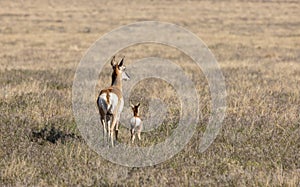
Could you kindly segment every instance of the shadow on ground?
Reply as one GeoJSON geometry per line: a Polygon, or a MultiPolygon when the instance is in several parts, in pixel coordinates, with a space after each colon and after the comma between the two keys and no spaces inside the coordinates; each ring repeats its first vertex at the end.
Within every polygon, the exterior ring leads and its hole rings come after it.
{"type": "Polygon", "coordinates": [[[45,127],[39,130],[32,130],[30,136],[32,142],[37,142],[40,144],[44,144],[45,142],[49,142],[54,144],[60,141],[63,144],[70,140],[82,140],[82,138],[81,137],[76,135],[73,133],[67,133],[60,130],[52,126],[50,127],[45,127]]]}

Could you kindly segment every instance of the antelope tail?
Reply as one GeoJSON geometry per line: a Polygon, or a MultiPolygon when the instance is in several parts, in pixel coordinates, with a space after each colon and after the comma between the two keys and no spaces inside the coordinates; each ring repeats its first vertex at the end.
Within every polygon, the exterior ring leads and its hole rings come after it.
{"type": "Polygon", "coordinates": [[[106,97],[107,103],[109,106],[110,102],[110,97],[109,90],[106,90],[106,97]]]}

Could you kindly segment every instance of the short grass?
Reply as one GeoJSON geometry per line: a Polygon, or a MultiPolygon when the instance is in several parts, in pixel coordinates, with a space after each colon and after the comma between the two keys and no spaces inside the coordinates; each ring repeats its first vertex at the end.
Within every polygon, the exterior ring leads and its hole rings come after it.
{"type": "MultiPolygon", "coordinates": [[[[0,185],[75,186],[73,185],[96,186],[246,186],[300,186],[300,32],[299,13],[300,5],[298,1],[244,1],[240,0],[218,1],[153,1],[145,2],[133,1],[90,1],[86,3],[82,1],[0,1],[0,8],[0,127],[0,185]],[[113,29],[122,25],[145,20],[155,20],[175,23],[188,29],[203,39],[215,55],[221,67],[226,80],[227,94],[227,110],[222,129],[213,144],[202,154],[197,153],[197,146],[208,122],[210,114],[210,95],[207,82],[200,70],[194,68],[193,62],[182,53],[164,46],[152,45],[135,46],[120,52],[119,57],[126,54],[126,64],[140,58],[150,56],[158,56],[169,59],[180,65],[191,79],[197,82],[197,91],[201,99],[200,103],[201,115],[197,130],[190,142],[181,152],[165,162],[154,166],[142,168],[130,168],[117,165],[105,160],[89,148],[77,129],[72,110],[72,84],[77,65],[87,49],[96,39],[113,29]]],[[[156,131],[143,133],[143,142],[136,142],[140,146],[147,146],[163,140],[176,126],[178,119],[178,99],[171,87],[160,81],[151,80],[136,87],[136,92],[131,96],[134,102],[141,99],[145,102],[141,115],[147,115],[147,102],[150,97],[158,97],[170,104],[167,118],[156,131]],[[163,84],[166,89],[163,98],[156,87],[163,84]],[[150,85],[146,91],[143,84],[150,85]]],[[[124,126],[120,131],[121,142],[129,143],[130,134],[124,126]]],[[[99,75],[105,81],[99,80],[98,89],[109,84],[109,73],[99,75]]]]}

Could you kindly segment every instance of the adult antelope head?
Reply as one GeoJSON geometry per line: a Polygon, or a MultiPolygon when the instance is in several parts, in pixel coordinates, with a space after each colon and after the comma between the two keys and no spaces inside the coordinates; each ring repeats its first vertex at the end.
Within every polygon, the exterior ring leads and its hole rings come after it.
{"type": "Polygon", "coordinates": [[[122,80],[129,80],[130,78],[126,72],[125,73],[126,68],[124,64],[124,56],[117,64],[115,61],[115,57],[113,57],[111,61],[111,65],[113,70],[112,75],[112,81],[111,86],[100,91],[97,101],[97,103],[100,115],[100,119],[103,126],[103,136],[111,139],[112,146],[114,146],[114,131],[116,135],[116,140],[118,140],[118,132],[120,115],[123,109],[124,104],[124,100],[122,94],[122,80]]]}

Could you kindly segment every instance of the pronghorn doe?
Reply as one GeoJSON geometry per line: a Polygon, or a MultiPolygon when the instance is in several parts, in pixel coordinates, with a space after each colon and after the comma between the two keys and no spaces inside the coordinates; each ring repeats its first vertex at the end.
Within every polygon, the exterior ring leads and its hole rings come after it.
{"type": "Polygon", "coordinates": [[[131,128],[130,130],[131,134],[131,140],[133,144],[134,142],[136,133],[137,135],[139,140],[141,140],[141,134],[140,136],[143,126],[142,121],[139,115],[139,109],[140,103],[139,103],[135,105],[131,104],[131,107],[133,111],[134,115],[130,120],[130,124],[131,128]]]}
{"type": "Polygon", "coordinates": [[[126,67],[124,65],[124,57],[117,63],[115,63],[115,55],[111,61],[111,65],[113,70],[112,75],[112,81],[111,86],[105,89],[101,90],[97,100],[97,104],[99,111],[100,115],[100,119],[103,126],[103,133],[104,139],[108,135],[107,139],[111,139],[112,146],[114,146],[114,137],[113,135],[115,130],[116,140],[118,140],[118,132],[120,115],[123,109],[124,104],[124,100],[122,94],[122,80],[129,80],[130,78],[125,71],[126,67]]]}

